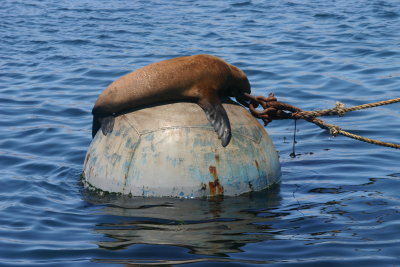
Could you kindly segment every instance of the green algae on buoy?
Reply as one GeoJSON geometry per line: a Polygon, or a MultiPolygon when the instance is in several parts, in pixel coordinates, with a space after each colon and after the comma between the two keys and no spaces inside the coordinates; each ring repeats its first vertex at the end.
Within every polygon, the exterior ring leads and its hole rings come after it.
{"type": "Polygon", "coordinates": [[[223,104],[228,114],[232,129],[232,138],[228,146],[222,147],[220,141],[201,108],[197,104],[184,102],[147,107],[116,117],[113,131],[105,136],[101,131],[97,133],[88,150],[84,164],[83,181],[86,186],[105,192],[136,196],[197,198],[195,197],[210,197],[219,195],[234,196],[254,191],[260,191],[280,181],[280,165],[277,152],[270,138],[261,124],[248,112],[241,106],[231,101],[223,104]]]}

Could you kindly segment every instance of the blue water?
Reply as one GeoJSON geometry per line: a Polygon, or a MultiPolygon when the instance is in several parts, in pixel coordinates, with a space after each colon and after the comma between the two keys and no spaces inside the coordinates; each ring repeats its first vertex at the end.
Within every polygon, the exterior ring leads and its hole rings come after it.
{"type": "MultiPolygon", "coordinates": [[[[400,97],[400,3],[396,0],[317,1],[313,0],[267,1],[164,1],[90,0],[31,1],[1,0],[0,14],[0,265],[15,266],[73,266],[139,264],[237,265],[364,266],[400,266],[400,151],[372,145],[341,137],[334,138],[314,125],[298,121],[297,130],[296,158],[290,157],[294,125],[292,121],[274,121],[267,128],[279,152],[283,175],[281,184],[259,195],[218,200],[136,199],[95,196],[84,191],[79,181],[86,151],[91,141],[91,109],[99,93],[111,82],[121,75],[153,62],[179,56],[203,53],[214,54],[241,68],[248,74],[254,93],[266,95],[272,91],[282,100],[307,110],[329,108],[338,100],[349,106],[400,97]]],[[[400,103],[368,110],[353,112],[342,118],[328,118],[329,122],[337,124],[354,133],[391,142],[400,142],[400,103]]]]}

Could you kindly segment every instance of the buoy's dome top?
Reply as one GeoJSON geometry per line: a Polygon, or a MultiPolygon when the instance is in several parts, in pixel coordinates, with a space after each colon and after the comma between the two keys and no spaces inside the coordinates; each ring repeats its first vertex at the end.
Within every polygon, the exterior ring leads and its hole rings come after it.
{"type": "MultiPolygon", "coordinates": [[[[128,114],[124,115],[130,126],[139,134],[144,134],[160,130],[164,130],[168,128],[178,128],[195,127],[207,129],[214,132],[214,130],[207,119],[204,113],[198,105],[193,103],[181,102],[183,103],[167,104],[154,106],[134,111],[135,115],[133,116],[128,114]]],[[[232,128],[237,134],[241,134],[257,142],[259,142],[261,135],[260,131],[255,131],[243,126],[249,125],[249,121],[255,121],[251,114],[245,111],[240,105],[235,102],[227,100],[224,106],[228,113],[232,128]]]]}

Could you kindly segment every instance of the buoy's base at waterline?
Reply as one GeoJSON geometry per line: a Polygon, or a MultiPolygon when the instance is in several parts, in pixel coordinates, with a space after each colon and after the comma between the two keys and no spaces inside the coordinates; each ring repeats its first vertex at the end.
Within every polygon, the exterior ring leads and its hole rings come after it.
{"type": "Polygon", "coordinates": [[[235,196],[254,191],[260,191],[280,181],[280,165],[277,152],[270,138],[261,124],[241,106],[233,102],[223,104],[228,114],[232,129],[232,138],[228,146],[223,147],[214,130],[207,120],[203,110],[195,103],[177,103],[155,106],[141,109],[116,117],[113,132],[105,136],[100,130],[92,141],[86,156],[82,175],[84,184],[90,188],[105,192],[136,196],[196,198],[201,197],[211,197],[219,195],[230,196],[235,196]]]}

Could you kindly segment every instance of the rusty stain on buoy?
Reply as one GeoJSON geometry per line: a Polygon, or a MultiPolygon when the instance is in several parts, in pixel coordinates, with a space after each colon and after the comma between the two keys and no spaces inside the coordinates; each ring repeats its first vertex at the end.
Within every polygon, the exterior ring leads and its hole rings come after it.
{"type": "Polygon", "coordinates": [[[258,171],[259,169],[259,164],[257,160],[255,160],[255,164],[258,171]]]}
{"type": "Polygon", "coordinates": [[[214,180],[209,182],[210,194],[210,196],[223,195],[224,191],[224,187],[220,184],[218,177],[217,170],[215,166],[209,166],[209,171],[212,176],[213,176],[214,180]]]}

